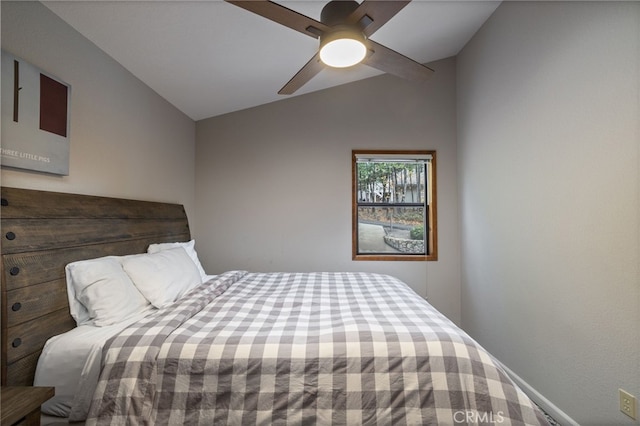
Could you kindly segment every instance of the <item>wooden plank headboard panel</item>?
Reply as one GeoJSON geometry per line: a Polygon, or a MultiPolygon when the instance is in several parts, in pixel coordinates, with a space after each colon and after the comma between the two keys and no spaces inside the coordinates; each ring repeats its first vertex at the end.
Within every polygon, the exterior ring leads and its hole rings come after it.
{"type": "Polygon", "coordinates": [[[1,385],[32,385],[38,357],[47,339],[71,329],[76,325],[69,313],[64,267],[70,262],[110,255],[125,255],[145,252],[150,243],[188,241],[190,237],[188,221],[183,205],[1,187],[2,202],[0,227],[1,249],[1,385]]]}

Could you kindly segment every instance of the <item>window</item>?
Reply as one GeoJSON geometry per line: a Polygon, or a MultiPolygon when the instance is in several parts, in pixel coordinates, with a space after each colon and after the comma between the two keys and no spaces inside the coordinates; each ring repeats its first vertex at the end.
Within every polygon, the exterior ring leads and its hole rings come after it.
{"type": "Polygon", "coordinates": [[[352,155],[352,239],[354,260],[437,260],[436,205],[436,151],[373,151],[353,150],[352,155]]]}

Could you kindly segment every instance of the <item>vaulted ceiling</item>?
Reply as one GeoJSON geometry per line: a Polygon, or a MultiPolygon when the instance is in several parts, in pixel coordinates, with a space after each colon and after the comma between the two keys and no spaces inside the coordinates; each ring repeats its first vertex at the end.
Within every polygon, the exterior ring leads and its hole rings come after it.
{"type": "MultiPolygon", "coordinates": [[[[283,99],[277,92],[317,51],[319,41],[220,0],[198,1],[175,1],[57,1],[43,2],[47,7],[192,119],[198,120],[283,99]]],[[[456,55],[495,10],[501,2],[469,1],[441,1],[413,0],[370,38],[423,64],[456,55]]],[[[349,69],[324,69],[298,92],[294,96],[374,76],[382,73],[365,65],[359,65],[349,69]]],[[[289,8],[318,20],[325,1],[306,0],[277,2],[289,8]]]]}

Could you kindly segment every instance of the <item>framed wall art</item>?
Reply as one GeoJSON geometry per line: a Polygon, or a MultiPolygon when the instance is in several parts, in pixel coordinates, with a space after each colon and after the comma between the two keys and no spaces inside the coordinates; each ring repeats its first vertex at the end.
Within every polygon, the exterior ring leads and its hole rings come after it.
{"type": "Polygon", "coordinates": [[[0,162],[2,166],[61,175],[69,175],[69,154],[70,106],[71,86],[60,79],[3,50],[2,52],[1,107],[2,126],[1,133],[1,158],[0,162]]]}

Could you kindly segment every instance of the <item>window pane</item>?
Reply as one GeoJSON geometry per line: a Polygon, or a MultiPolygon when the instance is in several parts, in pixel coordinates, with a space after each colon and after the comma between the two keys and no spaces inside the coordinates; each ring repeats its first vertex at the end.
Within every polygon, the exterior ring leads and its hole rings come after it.
{"type": "Polygon", "coordinates": [[[426,171],[424,162],[372,161],[358,161],[357,170],[358,202],[377,203],[425,203],[425,179],[426,171]]]}
{"type": "Polygon", "coordinates": [[[357,208],[358,222],[358,253],[365,254],[392,253],[410,255],[422,255],[426,254],[425,247],[424,228],[425,212],[423,207],[379,206],[361,206],[357,208]]]}

